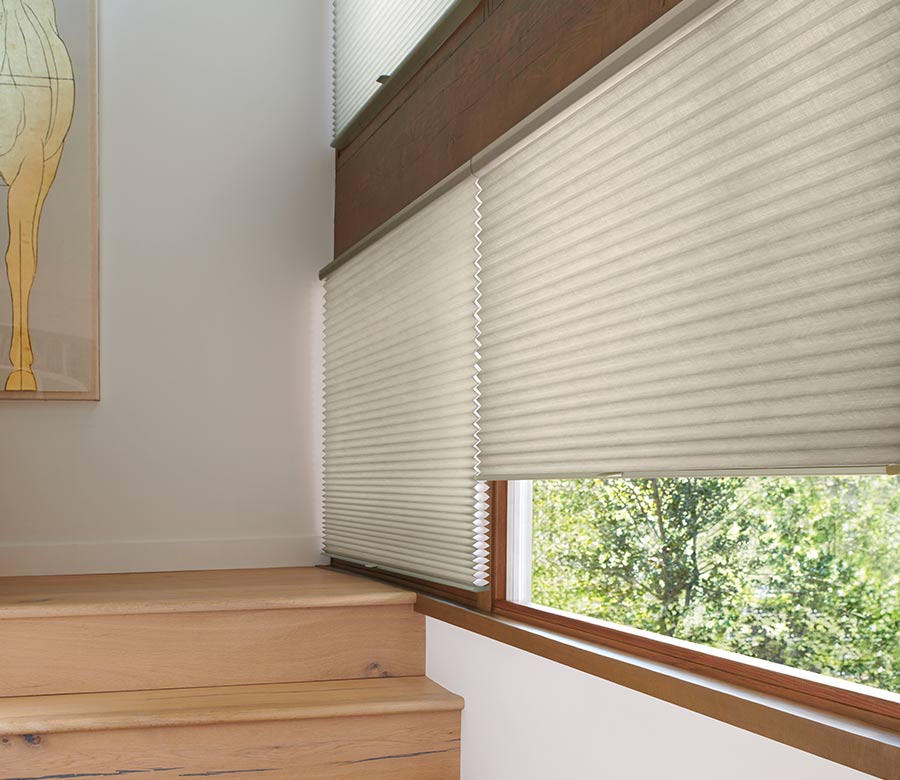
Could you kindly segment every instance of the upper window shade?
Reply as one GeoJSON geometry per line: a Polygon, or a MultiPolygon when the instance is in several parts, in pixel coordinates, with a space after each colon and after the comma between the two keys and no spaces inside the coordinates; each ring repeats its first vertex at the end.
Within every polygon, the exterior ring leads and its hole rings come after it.
{"type": "Polygon", "coordinates": [[[325,552],[336,557],[469,589],[487,585],[487,510],[484,484],[478,482],[476,353],[478,341],[475,185],[471,177],[379,239],[326,278],[325,355],[325,552]]]}
{"type": "Polygon", "coordinates": [[[713,7],[478,172],[482,196],[481,454],[483,479],[575,477],[614,474],[876,471],[900,462],[900,57],[900,5],[894,0],[730,0],[713,7]]]}
{"type": "Polygon", "coordinates": [[[338,137],[366,104],[381,89],[380,78],[390,77],[423,40],[460,2],[456,0],[334,0],[334,136],[338,137]]]}

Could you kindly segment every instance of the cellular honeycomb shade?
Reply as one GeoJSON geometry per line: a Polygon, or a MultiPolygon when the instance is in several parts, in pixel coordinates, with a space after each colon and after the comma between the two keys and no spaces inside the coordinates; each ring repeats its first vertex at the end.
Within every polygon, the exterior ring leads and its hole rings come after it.
{"type": "Polygon", "coordinates": [[[469,589],[487,585],[487,510],[484,484],[477,482],[477,278],[474,182],[470,179],[445,194],[332,273],[326,280],[325,353],[325,551],[332,556],[469,589]]]}
{"type": "Polygon", "coordinates": [[[390,76],[437,23],[457,5],[457,0],[334,0],[334,135],[338,136],[380,87],[378,79],[384,76],[390,76]]]}
{"type": "Polygon", "coordinates": [[[900,57],[900,3],[891,0],[739,0],[717,4],[479,171],[482,211],[481,459],[484,479],[741,471],[877,470],[900,461],[900,57]]]}

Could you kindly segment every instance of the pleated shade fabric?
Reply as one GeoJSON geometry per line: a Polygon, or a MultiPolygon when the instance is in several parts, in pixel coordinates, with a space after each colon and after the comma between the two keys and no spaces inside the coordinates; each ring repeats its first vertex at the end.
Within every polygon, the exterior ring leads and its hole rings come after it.
{"type": "Polygon", "coordinates": [[[713,7],[480,171],[482,226],[481,471],[483,479],[573,478],[607,474],[722,473],[742,469],[767,471],[864,470],[900,463],[900,2],[891,0],[732,0],[713,7]]]}
{"type": "Polygon", "coordinates": [[[373,244],[326,279],[325,352],[325,481],[324,498],[325,552],[333,556],[468,589],[487,585],[487,510],[485,485],[477,481],[478,456],[477,441],[478,395],[476,368],[478,337],[477,245],[474,180],[466,180],[373,244]]]}
{"type": "Polygon", "coordinates": [[[334,0],[334,41],[333,104],[334,135],[338,136],[380,87],[378,79],[383,76],[390,76],[426,35],[456,5],[456,0],[334,0]]]}

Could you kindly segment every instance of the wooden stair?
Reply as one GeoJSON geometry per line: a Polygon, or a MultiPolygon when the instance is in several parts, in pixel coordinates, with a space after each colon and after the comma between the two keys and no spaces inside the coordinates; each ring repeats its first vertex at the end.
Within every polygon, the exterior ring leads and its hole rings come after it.
{"type": "Polygon", "coordinates": [[[448,780],[459,777],[460,700],[424,677],[424,618],[413,611],[414,593],[321,568],[55,577],[0,578],[0,780],[129,776],[154,779],[226,776],[230,778],[405,780],[448,780]]]}
{"type": "Polygon", "coordinates": [[[6,696],[360,678],[424,675],[424,618],[413,611],[414,594],[379,583],[318,568],[0,578],[0,624],[2,672],[0,694],[6,696]]]}

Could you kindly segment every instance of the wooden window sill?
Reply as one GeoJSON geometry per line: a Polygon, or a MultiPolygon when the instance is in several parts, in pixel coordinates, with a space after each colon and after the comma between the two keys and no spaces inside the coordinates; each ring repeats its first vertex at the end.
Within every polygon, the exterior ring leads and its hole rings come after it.
{"type": "Polygon", "coordinates": [[[900,719],[887,715],[863,719],[793,701],[599,643],[574,631],[564,633],[539,624],[537,619],[525,620],[499,613],[488,614],[420,593],[415,608],[420,613],[710,717],[885,780],[900,780],[900,719]]]}

